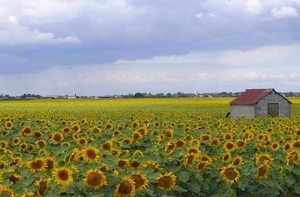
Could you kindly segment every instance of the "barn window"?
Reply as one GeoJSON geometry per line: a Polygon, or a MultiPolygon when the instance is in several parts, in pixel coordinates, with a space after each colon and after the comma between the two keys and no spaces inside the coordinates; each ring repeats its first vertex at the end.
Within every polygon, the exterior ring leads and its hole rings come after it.
{"type": "Polygon", "coordinates": [[[279,103],[268,103],[268,116],[275,117],[279,117],[279,103]]]}

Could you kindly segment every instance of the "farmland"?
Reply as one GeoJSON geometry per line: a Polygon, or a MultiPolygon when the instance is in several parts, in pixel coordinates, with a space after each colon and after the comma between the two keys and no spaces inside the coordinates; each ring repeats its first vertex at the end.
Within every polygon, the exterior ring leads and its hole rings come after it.
{"type": "Polygon", "coordinates": [[[25,100],[0,102],[0,169],[0,193],[4,196],[115,196],[123,197],[130,196],[295,196],[300,193],[299,179],[300,175],[300,99],[292,98],[292,118],[277,118],[261,117],[254,119],[232,119],[224,117],[229,110],[229,103],[233,98],[189,98],[147,99],[60,100],[25,100]]]}

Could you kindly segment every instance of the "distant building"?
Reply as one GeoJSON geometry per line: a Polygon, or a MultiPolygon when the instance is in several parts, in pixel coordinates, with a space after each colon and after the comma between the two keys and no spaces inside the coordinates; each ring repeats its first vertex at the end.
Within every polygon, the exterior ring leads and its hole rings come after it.
{"type": "Polygon", "coordinates": [[[291,113],[291,102],[273,89],[247,89],[242,94],[230,102],[230,118],[244,117],[249,118],[261,116],[282,117],[290,117],[291,113]]]}

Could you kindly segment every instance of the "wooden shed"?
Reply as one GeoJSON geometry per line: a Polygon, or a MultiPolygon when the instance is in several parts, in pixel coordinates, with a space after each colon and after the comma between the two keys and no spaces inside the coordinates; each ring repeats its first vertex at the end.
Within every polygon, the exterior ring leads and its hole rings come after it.
{"type": "Polygon", "coordinates": [[[242,117],[251,118],[260,116],[283,117],[290,117],[291,113],[291,102],[279,93],[274,90],[275,89],[269,88],[271,89],[248,89],[239,96],[230,102],[230,117],[233,118],[242,117]]]}

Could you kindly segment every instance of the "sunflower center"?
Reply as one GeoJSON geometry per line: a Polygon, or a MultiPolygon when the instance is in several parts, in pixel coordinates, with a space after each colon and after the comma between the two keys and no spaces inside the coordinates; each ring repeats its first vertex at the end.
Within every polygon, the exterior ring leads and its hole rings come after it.
{"type": "Polygon", "coordinates": [[[47,181],[42,181],[39,183],[40,185],[39,193],[42,195],[43,195],[47,188],[47,181]]]}
{"type": "Polygon", "coordinates": [[[118,167],[124,167],[126,165],[126,161],[122,160],[121,159],[118,163],[118,167]]]}
{"type": "Polygon", "coordinates": [[[227,168],[224,173],[227,179],[232,180],[233,180],[237,177],[237,173],[235,172],[234,168],[227,168]]]}
{"type": "Polygon", "coordinates": [[[96,153],[92,150],[88,150],[87,153],[88,157],[92,159],[95,159],[96,157],[96,153]]]}
{"type": "Polygon", "coordinates": [[[134,174],[136,175],[132,175],[132,177],[135,183],[136,188],[140,188],[139,187],[144,185],[144,181],[140,175],[134,174]]]}
{"type": "Polygon", "coordinates": [[[163,176],[165,177],[160,178],[158,182],[159,186],[163,188],[167,189],[171,186],[172,182],[172,178],[168,176],[163,176]]]}
{"type": "Polygon", "coordinates": [[[63,170],[59,171],[58,175],[61,180],[68,180],[69,176],[67,171],[63,170]]]}
{"type": "Polygon", "coordinates": [[[54,135],[54,140],[56,141],[60,141],[61,139],[61,135],[57,134],[54,135]]]}
{"type": "Polygon", "coordinates": [[[132,186],[130,182],[126,181],[123,181],[120,185],[118,191],[119,193],[126,194],[130,194],[132,190],[132,186]]]}
{"type": "Polygon", "coordinates": [[[87,183],[92,186],[96,186],[101,185],[102,181],[102,178],[100,174],[94,172],[94,173],[89,174],[87,178],[87,183]]]}

